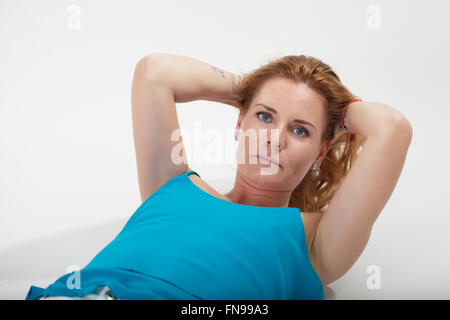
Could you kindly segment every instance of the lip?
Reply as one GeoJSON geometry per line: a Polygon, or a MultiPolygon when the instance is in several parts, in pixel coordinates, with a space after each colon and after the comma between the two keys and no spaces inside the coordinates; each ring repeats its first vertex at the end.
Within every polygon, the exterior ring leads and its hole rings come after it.
{"type": "Polygon", "coordinates": [[[261,158],[271,162],[275,164],[276,165],[277,165],[282,168],[282,167],[278,162],[273,159],[272,158],[260,155],[252,155],[258,158],[261,158]]]}

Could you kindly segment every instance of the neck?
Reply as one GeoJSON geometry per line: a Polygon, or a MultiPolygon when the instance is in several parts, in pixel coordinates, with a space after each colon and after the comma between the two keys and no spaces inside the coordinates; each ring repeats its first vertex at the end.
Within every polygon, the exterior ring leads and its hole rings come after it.
{"type": "Polygon", "coordinates": [[[289,202],[292,190],[275,190],[263,188],[257,185],[252,184],[243,178],[237,170],[235,184],[232,190],[225,195],[230,201],[241,204],[253,206],[276,207],[288,207],[289,202]]]}

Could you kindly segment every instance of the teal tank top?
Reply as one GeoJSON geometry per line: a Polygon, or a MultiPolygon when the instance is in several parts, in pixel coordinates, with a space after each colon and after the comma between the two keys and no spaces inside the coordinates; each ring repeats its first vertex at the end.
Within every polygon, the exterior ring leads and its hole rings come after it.
{"type": "Polygon", "coordinates": [[[99,286],[108,286],[118,299],[187,300],[199,299],[214,300],[240,300],[281,299],[324,300],[323,286],[309,259],[302,218],[299,209],[294,207],[266,207],[245,205],[232,202],[211,195],[194,184],[187,176],[196,172],[191,170],[166,182],[140,205],[117,236],[82,269],[62,276],[46,288],[30,287],[26,300],[38,299],[44,295],[78,297],[91,293],[99,286]],[[74,287],[67,284],[76,273],[80,284],[74,287]]]}

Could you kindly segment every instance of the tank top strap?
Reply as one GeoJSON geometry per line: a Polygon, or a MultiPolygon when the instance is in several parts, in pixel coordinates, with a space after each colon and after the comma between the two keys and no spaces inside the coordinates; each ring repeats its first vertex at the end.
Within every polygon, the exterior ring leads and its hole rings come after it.
{"type": "Polygon", "coordinates": [[[185,172],[183,175],[187,177],[188,177],[189,174],[194,173],[198,176],[200,177],[200,176],[196,171],[192,170],[185,172]]]}

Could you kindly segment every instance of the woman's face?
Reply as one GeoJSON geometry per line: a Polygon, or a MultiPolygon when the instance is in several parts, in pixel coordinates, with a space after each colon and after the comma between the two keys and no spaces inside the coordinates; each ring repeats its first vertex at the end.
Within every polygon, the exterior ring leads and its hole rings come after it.
{"type": "Polygon", "coordinates": [[[324,108],[325,100],[322,96],[305,84],[282,78],[276,78],[266,81],[254,98],[246,113],[240,112],[236,129],[236,136],[239,136],[239,143],[237,152],[238,172],[247,180],[251,181],[257,185],[268,187],[275,190],[292,190],[298,185],[326,146],[322,144],[320,140],[325,123],[325,112],[324,108]],[[260,156],[270,157],[275,162],[264,162],[260,156]]]}

